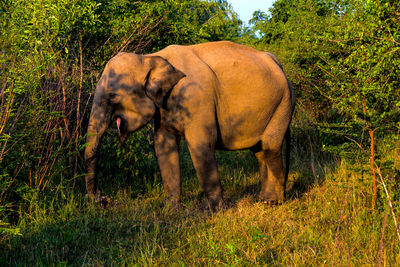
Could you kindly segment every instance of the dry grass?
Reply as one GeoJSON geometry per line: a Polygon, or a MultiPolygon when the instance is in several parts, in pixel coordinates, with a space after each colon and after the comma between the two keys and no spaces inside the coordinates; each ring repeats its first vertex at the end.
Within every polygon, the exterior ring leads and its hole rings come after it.
{"type": "MultiPolygon", "coordinates": [[[[281,205],[271,207],[255,201],[255,195],[259,188],[256,163],[249,152],[229,153],[218,153],[220,171],[229,207],[218,213],[212,214],[197,210],[201,200],[200,192],[191,164],[184,154],[183,208],[177,211],[164,206],[161,185],[152,186],[144,195],[134,197],[129,189],[121,190],[112,197],[113,205],[104,210],[87,203],[81,196],[67,193],[56,201],[57,205],[44,207],[34,204],[35,209],[25,216],[20,225],[23,237],[4,238],[0,246],[0,265],[135,265],[154,266],[187,265],[191,266],[206,265],[252,266],[257,265],[297,266],[324,265],[342,266],[377,265],[400,265],[400,244],[395,233],[393,221],[387,217],[385,198],[378,199],[378,208],[374,210],[369,209],[372,196],[368,175],[362,176],[352,171],[347,163],[334,159],[329,155],[314,150],[312,159],[307,137],[303,143],[296,139],[293,155],[294,162],[288,183],[288,201],[281,205]]],[[[399,200],[393,200],[395,212],[399,210],[399,200]]]]}

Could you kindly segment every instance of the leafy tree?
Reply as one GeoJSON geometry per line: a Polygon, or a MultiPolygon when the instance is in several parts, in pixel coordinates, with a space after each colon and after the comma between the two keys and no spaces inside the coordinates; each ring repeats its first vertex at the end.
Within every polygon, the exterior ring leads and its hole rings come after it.
{"type": "Polygon", "coordinates": [[[306,109],[312,116],[308,119],[317,120],[325,116],[327,101],[320,93],[320,89],[324,87],[325,80],[323,71],[319,67],[318,62],[325,62],[321,58],[321,54],[327,55],[334,58],[338,56],[338,51],[332,44],[322,41],[320,37],[330,28],[332,21],[336,19],[335,11],[338,7],[333,5],[330,1],[308,0],[292,1],[294,0],[279,0],[274,2],[269,14],[264,13],[259,11],[255,13],[251,21],[254,25],[254,29],[258,31],[261,37],[255,44],[275,53],[283,62],[293,84],[296,89],[296,93],[298,100],[297,106],[301,109],[306,109]]]}
{"type": "Polygon", "coordinates": [[[328,42],[334,43],[337,48],[342,51],[341,56],[336,61],[326,57],[327,63],[320,68],[330,77],[327,83],[324,94],[329,100],[332,107],[340,116],[339,124],[334,125],[347,129],[341,133],[362,149],[369,146],[365,153],[369,154],[373,179],[374,197],[371,205],[374,206],[377,198],[377,185],[375,169],[375,159],[377,155],[374,144],[376,137],[390,137],[398,140],[400,127],[400,83],[398,78],[400,73],[399,41],[400,21],[397,13],[400,7],[397,1],[351,1],[347,9],[337,21],[332,33],[323,35],[322,39],[328,42]]]}
{"type": "Polygon", "coordinates": [[[258,42],[280,55],[285,63],[297,91],[299,108],[311,111],[313,123],[318,125],[322,132],[326,145],[342,156],[356,160],[354,152],[366,155],[365,159],[370,158],[370,169],[372,170],[374,193],[373,206],[377,196],[377,188],[375,168],[375,159],[379,158],[379,151],[375,151],[375,139],[391,136],[398,139],[400,94],[398,77],[399,69],[399,5],[397,1],[372,1],[350,0],[327,1],[321,0],[277,0],[270,10],[270,15],[256,13],[253,19],[256,28],[263,35],[258,42]]]}
{"type": "MultiPolygon", "coordinates": [[[[136,1],[120,0],[44,0],[38,1],[28,0],[0,1],[0,211],[9,210],[16,210],[16,204],[28,203],[34,194],[39,196],[45,192],[58,192],[60,187],[73,188],[78,184],[84,171],[82,155],[92,94],[97,80],[104,65],[112,56],[121,51],[144,53],[156,51],[170,44],[190,44],[210,40],[233,39],[240,35],[241,23],[226,1],[174,0],[161,1],[157,0],[136,1]]],[[[154,176],[154,158],[149,140],[152,132],[148,129],[136,134],[128,143],[130,153],[122,153],[115,140],[110,137],[109,145],[104,147],[104,152],[116,156],[116,161],[104,163],[114,175],[113,181],[124,180],[119,177],[129,177],[154,176]]]]}

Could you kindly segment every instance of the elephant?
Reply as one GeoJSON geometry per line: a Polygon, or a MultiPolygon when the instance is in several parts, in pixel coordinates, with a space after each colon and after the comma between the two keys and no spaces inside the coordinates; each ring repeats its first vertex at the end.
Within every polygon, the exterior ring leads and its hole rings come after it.
{"type": "Polygon", "coordinates": [[[205,202],[206,207],[214,211],[220,209],[224,205],[223,192],[217,168],[215,150],[237,150],[250,149],[258,161],[261,180],[261,189],[258,196],[259,200],[270,203],[283,202],[289,164],[289,148],[286,154],[286,171],[284,176],[283,168],[282,147],[284,138],[288,149],[290,141],[290,132],[289,128],[295,104],[295,98],[292,86],[278,60],[273,54],[260,51],[247,46],[227,41],[219,41],[192,45],[171,45],[155,53],[143,55],[125,52],[119,53],[107,63],[95,90],[88,126],[85,153],[86,174],[85,178],[88,195],[94,200],[102,197],[96,174],[99,146],[102,136],[112,122],[116,123],[119,139],[122,144],[129,134],[138,130],[153,120],[154,126],[154,141],[155,151],[164,189],[168,196],[167,200],[174,205],[179,205],[181,189],[181,179],[179,157],[179,143],[182,136],[187,144],[197,177],[206,197],[205,202]]]}

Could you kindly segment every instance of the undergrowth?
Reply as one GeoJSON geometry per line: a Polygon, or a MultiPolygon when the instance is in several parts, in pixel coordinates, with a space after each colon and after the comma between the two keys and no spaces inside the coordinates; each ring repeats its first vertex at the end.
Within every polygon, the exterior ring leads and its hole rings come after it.
{"type": "MultiPolygon", "coordinates": [[[[162,265],[227,265],[231,266],[270,265],[284,266],[291,265],[338,265],[385,264],[396,265],[400,263],[400,245],[384,195],[379,198],[378,207],[373,210],[369,207],[372,196],[369,173],[354,172],[354,166],[327,153],[319,151],[317,138],[308,130],[295,128],[292,153],[292,165],[287,186],[287,201],[280,206],[270,206],[256,201],[256,195],[259,189],[259,178],[257,164],[252,154],[248,151],[216,153],[228,208],[213,214],[198,210],[202,196],[188,152],[183,148],[181,152],[183,184],[182,208],[174,210],[163,204],[164,197],[159,175],[145,186],[146,190],[140,193],[129,187],[117,188],[110,196],[112,205],[103,209],[89,202],[83,194],[66,189],[56,191],[53,199],[45,201],[32,197],[29,209],[20,211],[20,219],[16,228],[20,234],[2,234],[0,246],[0,265],[143,265],[147,266],[162,265]]],[[[399,199],[393,198],[394,210],[399,213],[399,199]]]]}

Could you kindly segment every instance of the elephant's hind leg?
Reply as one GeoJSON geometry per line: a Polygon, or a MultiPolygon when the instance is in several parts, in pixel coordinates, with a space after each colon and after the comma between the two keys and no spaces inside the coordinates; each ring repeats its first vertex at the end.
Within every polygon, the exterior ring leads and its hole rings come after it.
{"type": "Polygon", "coordinates": [[[291,119],[292,109],[290,99],[286,97],[279,105],[267,126],[262,136],[261,143],[261,149],[257,152],[255,154],[258,160],[260,168],[261,182],[261,189],[259,197],[262,201],[273,202],[279,202],[284,200],[284,194],[286,181],[283,170],[282,147],[283,140],[291,119]]]}
{"type": "Polygon", "coordinates": [[[260,170],[261,185],[261,189],[258,197],[262,201],[271,202],[271,203],[283,201],[284,200],[285,180],[283,172],[283,167],[281,151],[279,150],[261,150],[263,151],[256,152],[255,155],[258,161],[260,170]]]}

